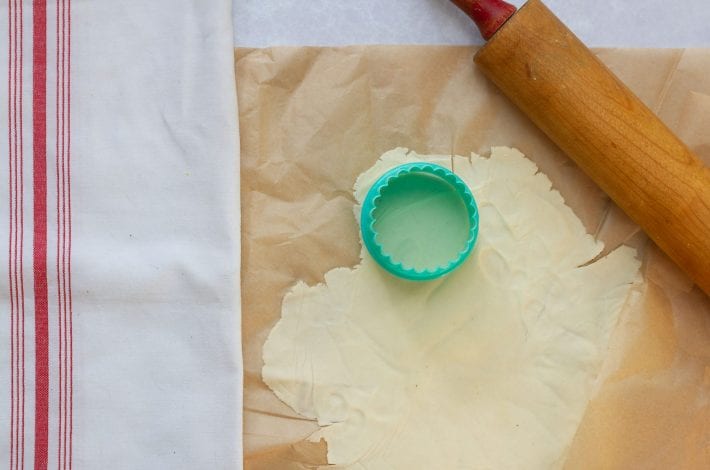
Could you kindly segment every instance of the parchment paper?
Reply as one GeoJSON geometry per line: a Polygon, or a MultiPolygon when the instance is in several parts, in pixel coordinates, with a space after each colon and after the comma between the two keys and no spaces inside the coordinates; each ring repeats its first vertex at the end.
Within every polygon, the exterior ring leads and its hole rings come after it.
{"type": "MultiPolygon", "coordinates": [[[[596,186],[475,69],[471,59],[476,49],[467,47],[371,46],[367,47],[238,49],[236,66],[241,136],[242,220],[242,302],[245,373],[245,468],[250,469],[302,469],[325,463],[325,444],[301,443],[318,425],[297,415],[275,397],[261,380],[261,349],[269,331],[279,317],[281,300],[286,290],[300,278],[311,284],[323,281],[323,274],[334,267],[357,265],[359,252],[358,231],[353,215],[352,187],[356,178],[385,151],[401,145],[423,153],[487,154],[492,144],[518,147],[546,173],[592,234],[605,242],[607,251],[623,243],[638,247],[647,284],[643,308],[624,313],[616,330],[596,389],[567,457],[567,468],[644,469],[710,469],[710,302],[596,186]]],[[[710,50],[613,50],[597,50],[598,55],[709,165],[710,161],[710,50]]]]}

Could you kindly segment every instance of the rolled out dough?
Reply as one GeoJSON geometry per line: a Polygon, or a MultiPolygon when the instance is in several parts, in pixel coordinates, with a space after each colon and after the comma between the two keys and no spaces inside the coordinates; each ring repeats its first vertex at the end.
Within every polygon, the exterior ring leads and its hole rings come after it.
{"type": "Polygon", "coordinates": [[[516,149],[493,147],[491,157],[425,156],[399,148],[388,152],[356,182],[355,195],[360,203],[377,176],[399,164],[414,161],[431,161],[453,169],[470,187],[479,205],[481,226],[475,251],[461,268],[442,280],[420,283],[399,280],[381,270],[364,250],[361,264],[353,268],[338,268],[326,273],[324,285],[308,286],[299,282],[284,299],[281,318],[268,337],[263,350],[263,379],[278,397],[302,415],[317,420],[321,428],[311,439],[326,438],[329,463],[360,469],[549,469],[561,466],[591,394],[613,328],[623,307],[637,301],[641,280],[635,251],[625,246],[594,262],[603,245],[592,238],[546,177],[516,149]]]}

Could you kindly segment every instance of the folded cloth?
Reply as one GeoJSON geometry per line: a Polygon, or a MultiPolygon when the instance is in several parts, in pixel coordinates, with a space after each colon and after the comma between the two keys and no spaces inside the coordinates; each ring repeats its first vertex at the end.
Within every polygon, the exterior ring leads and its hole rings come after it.
{"type": "Polygon", "coordinates": [[[15,469],[202,469],[241,468],[241,398],[242,384],[239,303],[238,145],[230,0],[91,0],[8,0],[0,10],[0,74],[8,85],[0,87],[0,100],[7,112],[0,113],[0,328],[0,466],[15,469]]]}

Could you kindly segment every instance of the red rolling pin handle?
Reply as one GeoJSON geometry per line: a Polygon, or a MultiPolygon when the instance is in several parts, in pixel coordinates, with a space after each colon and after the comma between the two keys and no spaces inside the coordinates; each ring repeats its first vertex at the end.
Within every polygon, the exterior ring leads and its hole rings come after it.
{"type": "Polygon", "coordinates": [[[452,2],[468,15],[476,24],[483,38],[487,40],[515,13],[516,9],[513,5],[501,0],[452,0],[452,2]]]}

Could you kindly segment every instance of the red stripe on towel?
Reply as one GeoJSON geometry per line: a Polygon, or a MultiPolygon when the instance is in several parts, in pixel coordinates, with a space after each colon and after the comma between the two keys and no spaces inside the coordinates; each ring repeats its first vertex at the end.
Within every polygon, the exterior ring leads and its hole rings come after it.
{"type": "Polygon", "coordinates": [[[46,140],[47,127],[46,116],[46,90],[47,46],[46,42],[47,16],[46,0],[33,0],[32,8],[33,14],[33,193],[34,197],[33,212],[34,225],[33,236],[34,301],[35,305],[35,431],[34,464],[35,470],[46,470],[48,454],[48,431],[49,359],[47,266],[47,193],[46,140]]]}

